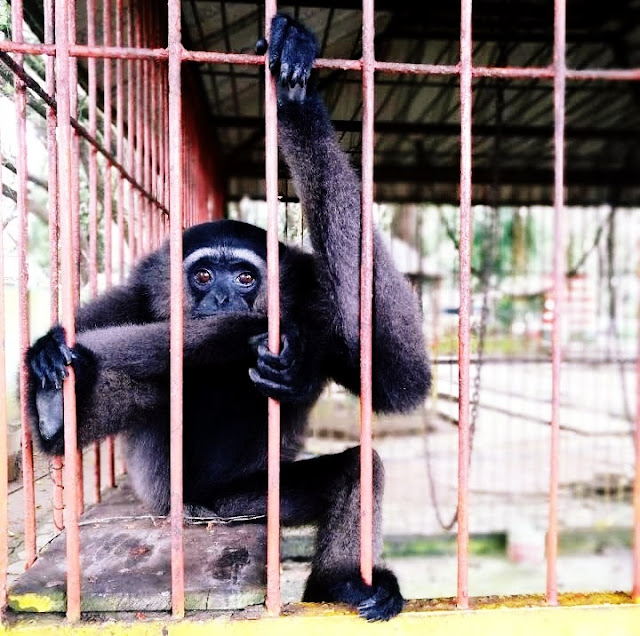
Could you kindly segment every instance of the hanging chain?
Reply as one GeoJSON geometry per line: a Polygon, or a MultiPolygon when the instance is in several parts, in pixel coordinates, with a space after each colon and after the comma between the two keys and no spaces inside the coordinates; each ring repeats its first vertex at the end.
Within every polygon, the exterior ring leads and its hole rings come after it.
{"type": "MultiPolygon", "coordinates": [[[[491,288],[491,276],[497,260],[497,247],[499,239],[499,190],[501,178],[501,171],[502,135],[504,115],[504,82],[498,79],[496,89],[495,126],[495,134],[493,148],[493,166],[489,205],[491,215],[489,232],[486,236],[484,255],[480,279],[480,285],[482,292],[482,299],[476,359],[476,372],[473,384],[473,394],[471,400],[470,429],[470,449],[472,451],[479,409],[483,363],[489,313],[489,296],[491,288]]],[[[506,55],[503,45],[499,54],[499,64],[506,65],[506,55]]]]}
{"type": "MultiPolygon", "coordinates": [[[[469,465],[471,460],[480,402],[481,383],[487,327],[489,312],[489,297],[491,286],[491,276],[497,257],[497,249],[499,229],[499,190],[501,174],[501,148],[504,108],[504,81],[497,79],[496,91],[495,124],[496,133],[494,139],[492,158],[493,168],[489,205],[490,209],[490,227],[485,239],[484,257],[480,277],[480,285],[482,292],[482,303],[478,333],[478,338],[476,371],[473,383],[473,391],[470,410],[470,442],[469,465]]],[[[443,530],[450,531],[458,521],[459,510],[458,505],[449,523],[444,520],[438,500],[432,472],[431,458],[427,444],[426,449],[426,458],[430,495],[432,500],[437,521],[443,530]]],[[[506,50],[503,44],[499,54],[500,64],[506,65],[506,50]]],[[[425,433],[429,426],[425,425],[425,433]]]]}

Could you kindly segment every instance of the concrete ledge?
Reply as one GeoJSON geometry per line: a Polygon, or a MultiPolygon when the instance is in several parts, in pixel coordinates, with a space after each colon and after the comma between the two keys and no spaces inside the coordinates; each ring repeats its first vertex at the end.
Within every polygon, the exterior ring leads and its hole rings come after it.
{"type": "Polygon", "coordinates": [[[328,634],[348,634],[352,636],[379,634],[446,636],[456,635],[491,636],[495,634],[585,636],[637,636],[640,631],[640,605],[631,603],[628,594],[608,594],[587,596],[563,595],[558,607],[542,606],[542,599],[535,597],[515,597],[507,599],[475,599],[472,603],[474,609],[466,611],[455,610],[451,600],[421,602],[413,601],[401,615],[387,623],[367,623],[350,611],[311,604],[299,604],[287,607],[282,617],[247,620],[224,616],[208,618],[190,618],[179,621],[163,618],[156,620],[143,619],[135,621],[93,620],[72,625],[61,619],[21,620],[15,624],[0,626],[0,636],[87,636],[100,633],[115,636],[206,636],[212,634],[228,636],[324,636],[328,634]]]}
{"type": "MultiPolygon", "coordinates": [[[[127,486],[123,486],[108,494],[102,503],[83,516],[80,531],[82,612],[140,611],[138,612],[170,611],[170,526],[167,520],[145,516],[145,511],[127,486]]],[[[186,526],[184,531],[186,608],[190,610],[234,609],[263,603],[265,591],[265,527],[261,524],[235,524],[231,526],[186,526]]],[[[66,535],[63,531],[50,543],[30,569],[20,576],[9,591],[8,606],[16,612],[66,612],[66,535]]]]}

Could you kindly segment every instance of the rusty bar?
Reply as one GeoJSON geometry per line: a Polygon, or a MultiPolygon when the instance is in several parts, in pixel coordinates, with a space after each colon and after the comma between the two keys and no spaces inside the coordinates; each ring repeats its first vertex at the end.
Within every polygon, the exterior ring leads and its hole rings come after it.
{"type": "MultiPolygon", "coordinates": [[[[74,212],[71,218],[73,229],[73,241],[72,246],[74,267],[72,279],[72,284],[74,292],[74,303],[77,307],[80,297],[80,266],[81,262],[80,231],[80,220],[79,209],[80,205],[79,180],[80,153],[79,138],[76,130],[72,128],[71,143],[71,208],[74,212]]],[[[69,57],[69,67],[70,117],[77,120],[78,106],[78,82],[77,59],[69,57]]],[[[84,474],[81,450],[77,449],[76,478],[76,496],[78,500],[78,515],[82,514],[84,510],[84,474]]],[[[76,35],[76,0],[69,0],[70,5],[69,20],[69,36],[71,42],[75,41],[76,35]]]]}
{"type": "MultiPolygon", "coordinates": [[[[19,221],[19,282],[18,286],[19,306],[19,319],[20,359],[24,361],[30,338],[29,329],[28,215],[27,184],[28,179],[26,125],[26,89],[22,79],[15,77],[15,100],[17,145],[16,160],[17,190],[17,213],[19,221]]],[[[25,566],[29,568],[36,558],[36,527],[33,448],[31,435],[28,423],[27,400],[28,372],[24,362],[20,368],[19,385],[22,446],[22,463],[24,502],[25,566]]],[[[21,0],[11,4],[13,37],[20,42],[23,40],[23,6],[21,0]]],[[[16,61],[18,66],[22,67],[23,61],[21,55],[16,61]]]]}
{"type": "MultiPolygon", "coordinates": [[[[150,162],[151,193],[158,199],[157,158],[157,148],[159,140],[158,112],[157,94],[158,86],[157,82],[158,76],[158,63],[153,63],[150,70],[150,133],[151,137],[150,162]]],[[[158,236],[158,215],[154,205],[150,210],[151,216],[151,248],[154,249],[159,245],[158,236]]],[[[159,16],[150,9],[151,20],[150,29],[150,36],[155,44],[157,40],[157,34],[158,28],[157,21],[159,16]]]]}
{"type": "MultiPolygon", "coordinates": [[[[144,132],[142,116],[144,107],[143,102],[143,60],[138,59],[133,62],[135,70],[135,99],[133,104],[135,113],[135,176],[138,183],[143,183],[143,169],[142,165],[144,132]]],[[[136,192],[134,200],[135,231],[136,259],[144,254],[143,233],[142,227],[143,221],[143,204],[141,196],[136,192]]],[[[140,48],[142,44],[141,38],[142,16],[141,6],[137,3],[134,7],[133,35],[135,48],[140,48]]]]}
{"type": "MultiPolygon", "coordinates": [[[[57,142],[56,138],[57,110],[47,103],[46,111],[47,123],[48,191],[47,204],[49,239],[50,322],[55,325],[59,320],[59,274],[58,251],[59,232],[58,205],[57,142]]],[[[50,467],[52,483],[53,519],[55,528],[61,531],[64,527],[63,512],[64,508],[63,493],[63,456],[55,456],[50,459],[50,467]]],[[[44,38],[46,43],[52,43],[54,39],[54,0],[44,0],[44,38]]],[[[55,58],[48,55],[45,59],[45,90],[50,97],[55,93],[55,58]]]]}
{"type": "Polygon", "coordinates": [[[171,281],[170,401],[171,407],[170,446],[171,484],[171,592],[173,617],[184,617],[184,570],[182,464],[183,336],[183,291],[182,246],[183,175],[181,85],[181,9],[179,0],[168,0],[168,38],[169,60],[168,78],[169,116],[169,135],[171,170],[170,175],[170,259],[171,281]]]}
{"type": "MultiPolygon", "coordinates": [[[[8,469],[8,434],[6,366],[6,335],[5,312],[4,283],[4,252],[3,248],[4,236],[4,229],[0,235],[0,619],[3,619],[7,603],[7,592],[9,556],[8,536],[9,532],[8,511],[8,482],[9,478],[8,469]]],[[[3,190],[3,155],[0,138],[0,194],[3,190]]],[[[0,206],[0,228],[4,228],[2,211],[2,206],[0,206]]]]}
{"type": "MultiPolygon", "coordinates": [[[[113,283],[112,246],[112,219],[113,215],[112,206],[112,186],[111,163],[107,161],[104,168],[103,193],[104,250],[104,270],[107,289],[111,287],[113,283]]],[[[112,148],[112,93],[111,89],[112,79],[111,60],[104,59],[103,64],[103,137],[105,149],[111,154],[112,148]]],[[[105,45],[109,45],[111,41],[111,0],[103,0],[103,38],[105,45]]]]}
{"type": "MultiPolygon", "coordinates": [[[[71,163],[72,135],[70,107],[69,22],[70,3],[58,0],[55,6],[55,37],[57,46],[56,69],[56,86],[58,110],[59,176],[59,205],[63,212],[60,216],[62,323],[66,330],[67,340],[72,347],[75,342],[75,310],[73,282],[74,268],[72,245],[74,240],[72,216],[75,211],[71,209],[71,163]]],[[[77,485],[77,427],[75,405],[74,374],[70,366],[68,379],[64,383],[64,392],[65,492],[65,515],[67,558],[67,617],[71,622],[80,619],[80,572],[77,485]]]]}
{"type": "Polygon", "coordinates": [[[374,49],[375,21],[373,0],[363,0],[362,31],[362,94],[363,102],[362,131],[361,256],[360,279],[360,416],[360,566],[363,580],[371,586],[373,567],[373,456],[372,433],[372,362],[373,300],[373,169],[375,98],[374,67],[375,53],[374,49]]]}
{"type": "MultiPolygon", "coordinates": [[[[117,163],[124,167],[124,79],[122,59],[116,59],[116,151],[117,163]]],[[[119,283],[123,283],[125,279],[124,252],[124,179],[122,171],[118,170],[116,188],[117,209],[116,214],[117,221],[118,271],[119,283]]],[[[107,470],[107,483],[110,488],[114,488],[116,484],[115,449],[115,436],[109,436],[106,440],[107,470]]],[[[124,9],[122,0],[116,0],[115,23],[115,34],[116,46],[122,46],[122,30],[124,9]]],[[[113,270],[113,263],[110,263],[109,271],[113,270]]],[[[107,153],[112,150],[108,146],[107,153]]]]}
{"type": "MultiPolygon", "coordinates": [[[[123,166],[124,158],[124,83],[123,61],[119,58],[116,62],[116,115],[117,145],[116,154],[118,162],[123,166]]],[[[117,186],[117,203],[118,255],[119,282],[123,284],[125,277],[124,240],[124,183],[122,175],[118,175],[117,186]]],[[[116,0],[115,32],[116,46],[120,47],[122,43],[123,13],[123,0],[116,0]]],[[[114,464],[114,459],[110,457],[109,461],[114,464]]]]}
{"type": "MultiPolygon", "coordinates": [[[[162,77],[161,87],[163,98],[162,102],[163,106],[162,134],[163,142],[163,196],[162,200],[165,205],[168,205],[170,196],[170,162],[169,139],[168,133],[169,127],[168,92],[168,65],[162,77]]],[[[167,216],[163,216],[164,231],[165,237],[168,232],[167,224],[168,220],[167,216]]]]}
{"type": "MultiPolygon", "coordinates": [[[[143,137],[142,122],[142,86],[143,82],[142,73],[142,60],[138,59],[133,61],[134,74],[135,80],[135,98],[133,102],[133,106],[135,122],[135,136],[134,159],[136,181],[142,184],[142,141],[143,137]]],[[[136,191],[134,199],[134,212],[135,224],[134,229],[136,250],[135,255],[135,260],[145,252],[142,245],[142,201],[136,191]]],[[[134,3],[132,15],[134,16],[132,38],[133,36],[133,46],[137,49],[142,46],[140,31],[141,26],[140,5],[134,3]]]]}
{"type": "Polygon", "coordinates": [[[565,87],[566,11],[565,0],[554,0],[554,42],[553,63],[555,71],[554,80],[554,215],[553,228],[554,238],[553,261],[553,294],[554,304],[552,330],[552,376],[549,499],[548,526],[546,544],[547,571],[546,596],[548,604],[556,605],[558,601],[557,588],[558,518],[559,449],[560,437],[560,393],[562,350],[561,340],[564,298],[564,224],[563,220],[564,204],[564,161],[565,87]]]}
{"type": "Polygon", "coordinates": [[[461,609],[469,608],[468,589],[468,561],[469,539],[468,494],[470,441],[470,337],[472,217],[471,204],[472,182],[472,0],[461,0],[460,55],[460,232],[459,250],[460,270],[459,344],[458,351],[459,370],[458,481],[457,555],[458,559],[457,588],[457,607],[461,609]]]}
{"type": "MultiPolygon", "coordinates": [[[[127,154],[127,167],[130,174],[135,175],[135,139],[136,133],[135,129],[134,98],[135,91],[134,72],[134,63],[133,59],[127,59],[127,76],[128,82],[127,105],[127,141],[128,145],[127,154]]],[[[130,186],[128,189],[128,210],[127,221],[129,257],[129,265],[131,266],[135,260],[136,256],[135,235],[134,199],[135,195],[133,190],[130,186]]],[[[133,45],[133,12],[132,5],[128,3],[127,38],[127,42],[130,47],[133,45]]]]}
{"type": "MultiPolygon", "coordinates": [[[[633,532],[633,577],[632,598],[635,603],[640,602],[640,321],[639,319],[637,338],[636,379],[636,406],[634,435],[635,463],[633,494],[634,521],[633,532]]],[[[640,320],[640,303],[636,314],[640,320]]]]}
{"type": "MultiPolygon", "coordinates": [[[[140,60],[168,60],[167,48],[147,48],[91,46],[76,44],[70,47],[70,54],[74,57],[107,59],[140,60]]],[[[472,77],[492,77],[516,79],[553,79],[553,66],[541,67],[491,67],[477,66],[472,69],[472,77]]],[[[374,70],[394,74],[433,75],[459,75],[460,65],[422,64],[376,61],[374,70]]],[[[183,52],[182,60],[201,63],[245,65],[262,65],[264,61],[263,56],[219,52],[190,50],[183,52]]],[[[573,81],[634,81],[640,79],[640,69],[567,69],[565,79],[573,81]]],[[[52,44],[22,43],[11,41],[1,41],[0,51],[38,55],[55,55],[55,48],[52,44]]],[[[331,59],[320,58],[315,61],[315,68],[361,71],[361,60],[335,58],[331,59]]]]}
{"type": "MultiPolygon", "coordinates": [[[[90,294],[93,299],[98,296],[98,256],[97,243],[98,239],[97,206],[97,149],[89,144],[89,267],[90,294]]],[[[97,89],[96,60],[90,58],[87,62],[89,113],[89,133],[95,137],[97,133],[97,89]]],[[[94,499],[98,503],[101,498],[101,465],[100,444],[97,440],[93,445],[94,499]]],[[[95,44],[95,23],[96,5],[95,0],[87,0],[86,4],[87,18],[87,38],[89,45],[95,44]]]]}
{"type": "MultiPolygon", "coordinates": [[[[143,155],[142,159],[143,167],[143,185],[148,192],[153,193],[151,178],[151,119],[150,115],[151,87],[151,69],[149,60],[145,60],[141,62],[143,66],[143,126],[144,134],[143,155]]],[[[144,215],[143,219],[144,223],[143,241],[145,254],[151,249],[151,207],[145,198],[143,202],[144,215]]],[[[143,41],[146,45],[150,40],[150,11],[149,2],[143,3],[143,41]]]]}
{"type": "MultiPolygon", "coordinates": [[[[267,64],[265,64],[265,180],[268,222],[267,229],[268,343],[271,351],[278,352],[280,347],[279,321],[280,317],[278,241],[278,161],[277,138],[277,109],[276,86],[267,64]]],[[[266,608],[269,615],[276,616],[281,612],[280,565],[280,403],[270,398],[268,404],[268,480],[267,513],[267,585],[266,608]]],[[[265,13],[266,37],[269,38],[271,21],[277,10],[277,0],[266,0],[265,5],[265,13]]]]}

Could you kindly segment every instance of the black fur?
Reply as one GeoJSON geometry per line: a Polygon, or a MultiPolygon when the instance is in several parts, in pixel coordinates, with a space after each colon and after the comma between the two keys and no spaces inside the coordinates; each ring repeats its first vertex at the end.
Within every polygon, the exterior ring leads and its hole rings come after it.
{"type": "MultiPolygon", "coordinates": [[[[281,400],[282,454],[282,520],[287,525],[318,522],[317,549],[304,599],[347,602],[369,620],[386,620],[399,612],[404,604],[394,574],[376,564],[372,586],[365,585],[359,572],[359,450],[294,462],[301,448],[308,414],[329,379],[337,381],[355,394],[359,391],[359,303],[360,193],[358,178],[337,143],[325,107],[309,81],[317,46],[314,35],[288,16],[277,15],[272,24],[269,64],[279,81],[280,144],[302,203],[313,246],[312,255],[285,244],[280,246],[282,352],[276,356],[266,348],[265,232],[233,220],[205,224],[185,230],[183,242],[185,262],[184,400],[184,500],[189,510],[224,516],[265,514],[266,502],[267,396],[281,400]]],[[[169,260],[167,244],[138,263],[127,284],[110,291],[78,310],[77,343],[70,351],[58,326],[29,349],[31,423],[43,450],[58,454],[64,449],[60,388],[70,362],[75,370],[80,446],[123,430],[127,435],[129,476],[138,495],[162,514],[169,508],[168,378],[169,374],[169,260]]],[[[427,394],[430,379],[416,298],[376,235],[375,262],[373,402],[376,411],[406,412],[420,404],[427,394]]],[[[384,478],[382,464],[376,454],[374,468],[376,563],[381,551],[380,514],[384,478]]]]}

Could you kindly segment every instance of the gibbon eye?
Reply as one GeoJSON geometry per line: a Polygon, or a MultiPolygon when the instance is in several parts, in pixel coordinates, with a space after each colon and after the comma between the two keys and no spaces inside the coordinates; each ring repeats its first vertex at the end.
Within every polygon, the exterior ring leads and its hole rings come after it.
{"type": "Polygon", "coordinates": [[[244,286],[247,286],[252,285],[255,279],[253,275],[251,273],[247,272],[242,272],[244,273],[239,274],[237,278],[236,279],[238,283],[244,286]]]}
{"type": "Polygon", "coordinates": [[[209,283],[212,279],[212,275],[210,271],[206,269],[200,269],[195,272],[194,277],[197,283],[204,285],[209,283]]]}

